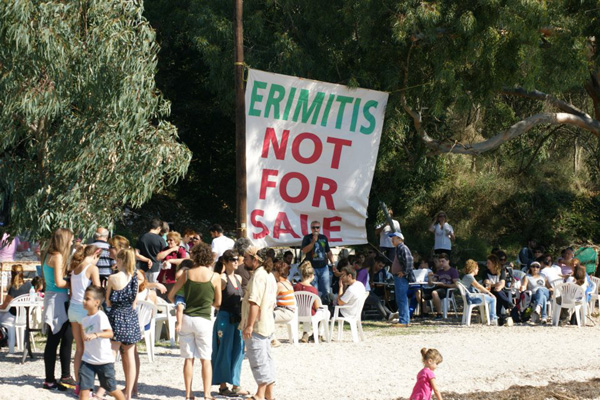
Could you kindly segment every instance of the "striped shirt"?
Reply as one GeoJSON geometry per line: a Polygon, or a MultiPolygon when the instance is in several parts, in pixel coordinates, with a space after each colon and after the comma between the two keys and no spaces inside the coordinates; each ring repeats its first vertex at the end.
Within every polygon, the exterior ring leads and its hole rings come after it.
{"type": "Polygon", "coordinates": [[[278,283],[277,304],[278,307],[282,307],[295,308],[296,304],[293,287],[288,282],[286,286],[286,282],[279,282],[285,289],[281,291],[281,287],[278,283]]]}

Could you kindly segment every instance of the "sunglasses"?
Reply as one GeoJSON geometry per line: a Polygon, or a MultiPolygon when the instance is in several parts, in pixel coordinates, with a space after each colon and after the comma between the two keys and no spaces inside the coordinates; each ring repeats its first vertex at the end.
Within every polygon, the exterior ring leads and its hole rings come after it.
{"type": "Polygon", "coordinates": [[[316,230],[314,229],[318,230],[322,227],[319,226],[312,226],[311,229],[316,230]]]}
{"type": "Polygon", "coordinates": [[[232,260],[234,261],[238,261],[239,259],[239,257],[233,257],[232,260]]]}
{"type": "Polygon", "coordinates": [[[200,239],[196,237],[192,237],[191,240],[194,241],[199,241],[200,239]]]}

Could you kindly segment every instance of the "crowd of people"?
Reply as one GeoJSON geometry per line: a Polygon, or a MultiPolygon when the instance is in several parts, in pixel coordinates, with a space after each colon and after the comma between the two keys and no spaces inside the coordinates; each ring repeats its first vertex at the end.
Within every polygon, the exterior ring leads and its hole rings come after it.
{"type": "MultiPolygon", "coordinates": [[[[545,324],[548,320],[547,309],[556,282],[573,282],[584,287],[588,297],[594,284],[569,247],[556,260],[532,241],[518,255],[524,275],[514,274],[516,268],[502,250],[494,249],[484,263],[468,260],[464,263],[462,279],[450,259],[455,234],[444,212],[439,212],[429,227],[436,241],[431,259],[412,254],[400,230],[400,224],[391,218],[376,228],[381,247],[354,254],[340,253],[336,263],[326,236],[320,233],[320,222],[310,223],[311,233],[303,238],[299,257],[289,250],[278,256],[274,249],[258,249],[246,238],[233,240],[225,236],[220,225],[210,226],[211,244],[204,243],[197,232],[187,229],[182,234],[170,230],[165,221],[153,220],[148,231],[139,237],[134,249],[124,236],[110,236],[107,229],[99,227],[89,244],[82,244],[69,229],[59,229],[54,232],[47,248],[40,254],[43,276],[26,283],[19,265],[13,267],[11,287],[0,309],[6,308],[12,299],[31,290],[44,290],[44,324],[48,335],[44,353],[45,375],[43,387],[49,390],[72,390],[86,400],[97,376],[101,386],[94,392],[100,397],[106,392],[117,398],[137,398],[140,363],[136,345],[147,327],[140,327],[136,307],[138,301],[157,303],[159,297],[172,302],[176,311],[176,330],[179,335],[180,354],[184,361],[183,371],[186,399],[194,399],[192,383],[195,360],[200,359],[204,398],[210,398],[212,385],[218,386],[218,393],[227,396],[251,395],[241,384],[241,367],[246,355],[257,386],[252,399],[274,399],[275,367],[270,348],[282,345],[274,336],[275,324],[293,320],[297,308],[295,292],[308,292],[318,296],[310,313],[328,321],[335,305],[355,305],[364,300],[366,305],[394,327],[408,327],[419,305],[421,316],[432,311],[434,319],[442,319],[442,303],[460,283],[470,293],[481,293],[489,306],[491,323],[495,325],[512,325],[514,320],[545,324]],[[125,380],[123,392],[116,388],[114,364],[117,353],[121,355],[125,380]],[[58,349],[61,370],[60,379],[54,375],[58,349]],[[75,341],[75,355],[70,354],[75,341]]],[[[432,380],[432,372],[441,360],[439,354],[426,351],[423,355],[425,365],[424,378],[432,380]]],[[[311,327],[305,325],[300,342],[324,340],[322,329],[311,334],[311,327]]],[[[14,319],[14,313],[3,313],[1,323],[14,319]]],[[[341,313],[357,313],[356,307],[345,307],[341,313]]],[[[482,301],[480,296],[469,301],[482,301]]],[[[431,390],[439,394],[433,383],[431,390]]]]}

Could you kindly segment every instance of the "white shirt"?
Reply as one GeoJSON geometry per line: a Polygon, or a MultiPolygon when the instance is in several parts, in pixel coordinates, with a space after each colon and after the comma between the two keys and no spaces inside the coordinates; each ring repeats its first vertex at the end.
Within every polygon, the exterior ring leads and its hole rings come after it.
{"type": "MultiPolygon", "coordinates": [[[[392,248],[394,247],[391,240],[388,236],[392,231],[389,225],[386,220],[386,222],[377,226],[377,230],[383,227],[383,229],[380,233],[380,247],[387,248],[392,248]]],[[[396,232],[401,232],[400,223],[396,220],[392,220],[394,227],[396,232]]]]}
{"type": "Polygon", "coordinates": [[[344,317],[355,318],[363,311],[356,308],[358,307],[352,307],[362,298],[360,297],[364,298],[366,291],[365,287],[360,281],[356,281],[356,282],[349,286],[340,299],[350,308],[344,308],[340,309],[340,311],[344,317]]]}
{"type": "Polygon", "coordinates": [[[415,278],[415,282],[417,283],[428,282],[428,275],[432,273],[433,272],[429,269],[416,269],[413,271],[415,278]]]}
{"type": "Polygon", "coordinates": [[[434,226],[434,233],[435,239],[434,248],[435,250],[440,249],[451,250],[452,248],[451,240],[449,236],[454,233],[451,225],[447,223],[444,224],[443,229],[438,222],[434,226]]]}
{"type": "Polygon", "coordinates": [[[544,268],[540,271],[540,274],[544,276],[547,280],[547,282],[551,284],[554,281],[558,279],[559,279],[563,280],[561,276],[562,272],[561,268],[557,265],[554,265],[544,268]]]}
{"type": "Polygon", "coordinates": [[[299,265],[300,264],[296,263],[295,264],[291,264],[288,276],[288,280],[293,283],[295,283],[303,279],[299,270],[299,265]]]}
{"type": "MultiPolygon", "coordinates": [[[[116,362],[111,347],[110,339],[99,337],[88,341],[84,341],[84,352],[82,358],[82,360],[89,364],[96,365],[102,365],[116,362]]],[[[99,310],[96,314],[87,316],[82,319],[82,327],[84,334],[88,334],[100,333],[105,330],[112,330],[110,323],[106,315],[103,311],[99,310]]]]}
{"type": "Polygon", "coordinates": [[[217,254],[217,260],[224,252],[233,248],[235,243],[233,240],[223,235],[214,238],[211,244],[212,252],[217,254]]]}
{"type": "Polygon", "coordinates": [[[540,274],[541,275],[536,278],[528,274],[526,276],[528,283],[528,285],[527,290],[531,290],[534,294],[540,287],[545,287],[546,279],[546,277],[540,273],[540,274]]]}

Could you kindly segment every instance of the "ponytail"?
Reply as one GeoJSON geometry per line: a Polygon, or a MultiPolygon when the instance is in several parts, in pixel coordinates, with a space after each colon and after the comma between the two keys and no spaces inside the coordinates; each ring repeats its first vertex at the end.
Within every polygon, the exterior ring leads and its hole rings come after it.
{"type": "Polygon", "coordinates": [[[80,265],[86,257],[94,255],[99,249],[96,245],[85,245],[79,247],[71,257],[70,267],[69,270],[72,271],[80,265]]]}
{"type": "Polygon", "coordinates": [[[135,259],[135,251],[130,248],[126,249],[122,249],[117,255],[117,259],[121,261],[124,269],[127,274],[132,275],[135,273],[136,260],[135,259]]]}
{"type": "Polygon", "coordinates": [[[441,354],[438,350],[434,349],[432,349],[422,348],[421,351],[422,359],[424,363],[428,360],[432,360],[433,361],[437,364],[441,363],[443,360],[443,358],[441,354]]]}

